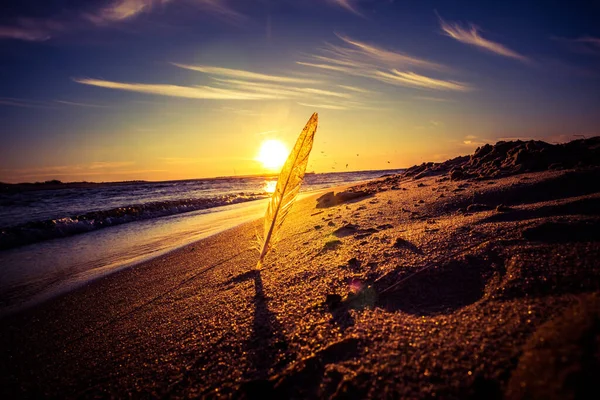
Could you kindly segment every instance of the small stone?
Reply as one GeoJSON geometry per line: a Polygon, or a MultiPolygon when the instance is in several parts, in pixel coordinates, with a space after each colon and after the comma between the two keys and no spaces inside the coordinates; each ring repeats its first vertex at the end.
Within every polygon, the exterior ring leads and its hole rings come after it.
{"type": "Polygon", "coordinates": [[[355,268],[360,266],[360,261],[355,257],[354,257],[348,260],[348,266],[355,268]]]}
{"type": "Polygon", "coordinates": [[[491,207],[485,204],[470,204],[467,208],[467,212],[475,212],[489,210],[491,209],[491,207]]]}

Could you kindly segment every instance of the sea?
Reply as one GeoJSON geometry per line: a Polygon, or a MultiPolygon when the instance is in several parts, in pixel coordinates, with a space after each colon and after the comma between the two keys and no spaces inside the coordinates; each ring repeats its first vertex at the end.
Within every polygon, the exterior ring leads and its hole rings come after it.
{"type": "MultiPolygon", "coordinates": [[[[277,181],[276,177],[248,176],[157,182],[131,182],[96,184],[74,184],[54,185],[50,188],[43,185],[29,185],[24,189],[7,189],[0,191],[0,316],[14,313],[86,284],[93,280],[169,252],[217,233],[263,216],[270,195],[277,181]]],[[[306,174],[300,196],[304,196],[336,186],[369,180],[402,172],[402,170],[379,170],[370,171],[306,174]]]]}

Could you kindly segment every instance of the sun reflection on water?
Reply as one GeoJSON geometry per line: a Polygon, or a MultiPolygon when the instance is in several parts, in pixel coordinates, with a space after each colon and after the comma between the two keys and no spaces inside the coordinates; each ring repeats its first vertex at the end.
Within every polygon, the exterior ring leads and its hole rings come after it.
{"type": "Polygon", "coordinates": [[[263,186],[263,190],[267,193],[274,193],[276,188],[277,180],[274,180],[270,181],[265,181],[263,186]]]}

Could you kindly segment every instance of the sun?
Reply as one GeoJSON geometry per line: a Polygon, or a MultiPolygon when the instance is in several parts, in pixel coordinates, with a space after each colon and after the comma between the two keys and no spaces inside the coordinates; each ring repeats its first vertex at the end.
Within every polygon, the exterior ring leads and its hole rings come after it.
{"type": "Polygon", "coordinates": [[[257,157],[256,160],[262,163],[265,168],[271,170],[278,170],[282,167],[286,160],[288,156],[288,151],[285,145],[279,140],[269,139],[270,140],[265,140],[262,144],[257,157]]]}

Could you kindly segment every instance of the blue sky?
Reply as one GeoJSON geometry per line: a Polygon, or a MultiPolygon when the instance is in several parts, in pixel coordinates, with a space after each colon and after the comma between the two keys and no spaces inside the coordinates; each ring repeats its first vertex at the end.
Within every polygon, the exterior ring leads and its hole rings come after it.
{"type": "Polygon", "coordinates": [[[53,179],[103,181],[138,179],[164,180],[265,172],[255,157],[262,141],[275,138],[290,147],[313,110],[320,113],[320,126],[309,169],[322,172],[352,170],[406,167],[424,161],[437,161],[472,152],[479,144],[510,138],[538,139],[556,142],[600,134],[600,2],[507,1],[494,3],[467,1],[313,0],[153,0],[39,1],[3,1],[0,16],[0,142],[0,181],[13,182],[53,179]]]}

